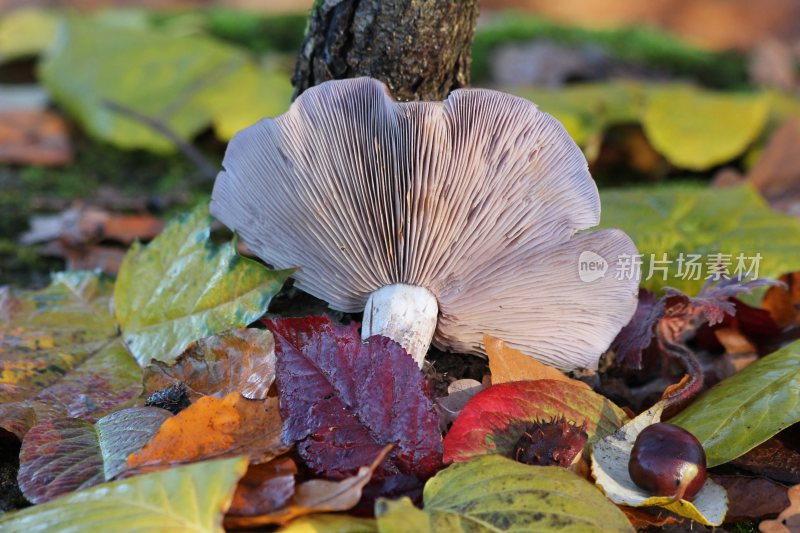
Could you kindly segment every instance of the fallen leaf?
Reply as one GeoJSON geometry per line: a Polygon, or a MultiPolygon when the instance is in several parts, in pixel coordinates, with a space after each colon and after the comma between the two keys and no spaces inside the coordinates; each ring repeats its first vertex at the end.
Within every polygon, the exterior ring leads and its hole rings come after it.
{"type": "Polygon", "coordinates": [[[444,434],[458,416],[470,399],[484,388],[483,384],[476,380],[468,379],[461,379],[451,383],[448,387],[448,395],[435,399],[435,407],[440,419],[440,428],[444,434]]]}
{"type": "Polygon", "coordinates": [[[620,506],[620,508],[637,531],[652,527],[663,527],[669,525],[681,524],[683,519],[662,512],[657,512],[653,509],[638,508],[634,507],[620,506]]]}
{"type": "Polygon", "coordinates": [[[285,524],[297,517],[309,514],[324,512],[346,511],[356,506],[361,498],[362,491],[389,453],[391,446],[385,446],[370,465],[360,467],[355,475],[338,481],[333,481],[322,479],[311,480],[297,485],[294,495],[285,507],[270,513],[248,516],[229,514],[225,517],[225,525],[229,528],[249,528],[272,524],[285,524]]]}
{"type": "Polygon", "coordinates": [[[267,462],[290,449],[280,440],[281,420],[278,412],[277,399],[251,400],[244,398],[237,392],[233,392],[222,399],[210,395],[201,398],[175,416],[164,421],[157,433],[142,449],[128,458],[126,469],[135,472],[145,472],[167,468],[174,465],[216,458],[246,455],[251,463],[267,462]]]}
{"type": "Polygon", "coordinates": [[[20,439],[41,414],[78,418],[93,422],[112,411],[133,401],[141,392],[141,369],[119,340],[117,328],[110,306],[112,283],[105,277],[85,272],[55,274],[50,285],[41,291],[22,291],[0,287],[0,413],[0,426],[14,433],[20,439]]]}
{"type": "Polygon", "coordinates": [[[709,467],[725,463],[740,456],[784,429],[800,420],[800,397],[797,393],[800,388],[800,342],[795,342],[763,358],[723,381],[704,393],[687,408],[669,421],[695,434],[705,450],[709,467]]]}
{"type": "Polygon", "coordinates": [[[375,511],[376,521],[379,533],[409,533],[412,531],[416,533],[432,533],[432,528],[428,514],[414,505],[409,497],[404,497],[396,500],[382,499],[377,500],[375,506],[375,511]]]}
{"type": "Polygon", "coordinates": [[[724,488],[728,496],[729,508],[725,518],[726,523],[733,522],[750,521],[771,515],[776,515],[789,505],[789,500],[787,494],[787,487],[769,479],[758,477],[734,475],[721,475],[711,474],[712,479],[718,484],[724,488]]]}
{"type": "Polygon", "coordinates": [[[115,412],[100,419],[94,424],[75,418],[63,418],[41,422],[33,426],[25,435],[20,453],[19,485],[26,498],[33,503],[42,503],[74,491],[80,490],[114,479],[124,468],[128,455],[140,450],[156,432],[163,422],[171,416],[167,411],[146,407],[133,407],[115,412]]]}
{"type": "Polygon", "coordinates": [[[153,359],[170,364],[195,340],[230,328],[247,326],[265,313],[272,296],[278,291],[291,271],[272,271],[253,261],[237,255],[231,241],[219,247],[208,242],[211,220],[207,206],[203,205],[171,222],[162,233],[145,248],[136,242],[130,249],[121,266],[114,290],[115,310],[125,344],[143,366],[153,359]]]}
{"type": "Polygon", "coordinates": [[[144,370],[145,392],[150,393],[166,388],[171,385],[184,384],[190,397],[195,400],[206,395],[221,397],[238,390],[246,399],[267,399],[267,393],[275,378],[275,347],[273,335],[269,331],[251,328],[242,328],[226,331],[191,343],[172,365],[155,361],[144,370]]]}
{"type": "Polygon", "coordinates": [[[248,470],[237,486],[231,506],[228,513],[235,515],[255,515],[273,512],[286,506],[295,493],[295,474],[297,474],[297,467],[294,461],[288,457],[280,457],[266,463],[249,465],[248,470]]]}
{"type": "Polygon", "coordinates": [[[541,379],[560,380],[589,389],[588,385],[578,380],[572,379],[566,376],[559,370],[540,362],[533,358],[525,355],[520,351],[510,347],[502,340],[485,334],[483,339],[489,361],[489,366],[493,385],[516,381],[525,381],[541,379]]]}
{"type": "Polygon", "coordinates": [[[157,152],[173,152],[177,149],[172,141],[149,126],[116,112],[107,105],[112,102],[147,117],[158,120],[181,138],[188,140],[214,122],[216,131],[228,136],[234,127],[254,123],[268,113],[281,113],[289,107],[288,76],[258,68],[244,51],[203,35],[178,34],[150,27],[124,27],[107,21],[70,16],[64,23],[60,39],[41,64],[40,77],[58,103],[70,112],[91,135],[125,149],[141,148],[157,152]]]}
{"type": "Polygon", "coordinates": [[[285,421],[283,435],[285,442],[297,442],[298,452],[313,472],[337,480],[349,475],[374,458],[387,443],[395,445],[387,460],[376,472],[375,479],[397,474],[409,474],[424,479],[436,472],[441,464],[441,435],[424,376],[410,355],[397,343],[385,337],[373,336],[363,343],[358,332],[358,323],[339,327],[325,317],[310,317],[301,319],[275,319],[267,322],[275,337],[277,358],[277,376],[281,413],[285,421]]]}
{"type": "Polygon", "coordinates": [[[659,422],[666,403],[662,401],[641,414],[612,434],[596,442],[592,447],[592,472],[597,484],[611,501],[619,505],[634,507],[658,506],[707,526],[716,526],[721,525],[728,509],[728,500],[724,489],[710,479],[706,479],[705,484],[691,501],[682,499],[676,501],[667,496],[655,496],[636,485],[629,475],[628,466],[635,440],[642,430],[652,424],[659,422]]]}
{"type": "Polygon", "coordinates": [[[31,218],[31,229],[20,237],[20,243],[31,244],[59,239],[66,246],[75,246],[103,240],[112,240],[128,244],[136,240],[150,240],[158,235],[164,228],[164,222],[148,214],[124,215],[116,214],[101,208],[76,202],[70,208],[53,215],[38,215],[31,218]]]}
{"type": "Polygon", "coordinates": [[[63,165],[72,161],[73,156],[67,124],[61,116],[52,111],[46,110],[0,110],[0,162],[10,164],[42,165],[51,166],[63,165]]]}
{"type": "Polygon", "coordinates": [[[664,299],[658,298],[651,292],[644,288],[640,288],[637,308],[630,322],[619,333],[610,348],[615,352],[620,365],[630,368],[641,368],[642,352],[649,347],[655,336],[655,326],[665,313],[665,304],[664,299]]]}
{"type": "Polygon", "coordinates": [[[783,211],[797,213],[797,205],[800,200],[800,155],[796,149],[800,139],[800,118],[796,117],[786,121],[776,130],[772,134],[761,155],[746,176],[745,181],[758,189],[771,205],[783,211]]]}
{"type": "Polygon", "coordinates": [[[401,527],[403,523],[424,525],[421,513],[427,515],[427,528],[414,527],[413,531],[545,531],[568,530],[592,532],[634,531],[625,515],[602,495],[591,483],[567,470],[559,467],[527,466],[497,455],[480,457],[469,462],[452,464],[427,481],[424,492],[424,511],[414,510],[407,500],[403,505],[407,512],[391,512],[393,508],[385,506],[378,514],[379,531],[412,531],[401,527]]]}
{"type": "Polygon", "coordinates": [[[642,123],[648,138],[655,148],[677,167],[700,171],[733,159],[740,154],[756,139],[765,125],[769,109],[769,99],[763,95],[735,94],[708,91],[688,86],[675,85],[651,91],[646,100],[642,123]]]}
{"type": "Polygon", "coordinates": [[[759,530],[763,533],[794,533],[800,530],[800,485],[796,485],[789,489],[788,494],[790,505],[780,513],[776,520],[768,520],[764,521],[759,524],[759,530]]]}
{"type": "Polygon", "coordinates": [[[783,275],[778,279],[786,285],[770,287],[762,302],[762,307],[768,311],[775,322],[782,329],[792,325],[800,325],[800,272],[783,275]]]}
{"type": "Polygon", "coordinates": [[[301,517],[292,521],[286,526],[280,529],[278,533],[376,533],[378,531],[375,520],[344,515],[328,514],[320,514],[301,517]]]}
{"type": "MultiPolygon", "coordinates": [[[[729,259],[728,274],[733,277],[739,264],[738,254],[742,254],[743,264],[742,275],[754,264],[758,255],[757,271],[745,277],[776,278],[788,272],[800,271],[800,255],[795,252],[800,246],[800,222],[797,218],[773,211],[755,189],[748,187],[717,189],[684,184],[652,188],[634,188],[622,190],[606,190],[600,193],[603,209],[602,227],[623,229],[633,239],[642,257],[642,286],[654,292],[668,285],[689,295],[699,293],[710,274],[708,263],[718,264],[724,269],[724,262],[715,262],[715,254],[723,254],[722,259],[729,259]],[[661,261],[664,253],[669,264],[655,264],[652,260],[661,261]],[[780,235],[781,239],[765,239],[763,235],[780,235]],[[666,276],[659,270],[663,266],[667,268],[666,276]],[[699,267],[697,273],[690,263],[699,267]]],[[[763,296],[757,291],[753,298],[744,300],[749,304],[763,296]]]]}
{"type": "Polygon", "coordinates": [[[0,18],[0,63],[20,58],[38,55],[48,49],[55,40],[60,17],[54,11],[38,8],[28,8],[7,11],[0,18]]]}
{"type": "Polygon", "coordinates": [[[567,420],[579,426],[585,422],[590,443],[603,436],[610,434],[623,424],[627,418],[624,412],[604,397],[584,387],[580,387],[561,380],[538,380],[516,382],[494,385],[480,392],[471,399],[455,422],[444,440],[444,463],[468,461],[484,455],[499,454],[511,458],[515,446],[528,427],[537,421],[563,417],[567,420]]]}
{"type": "Polygon", "coordinates": [[[731,461],[731,466],[759,475],[767,477],[788,484],[800,484],[800,448],[798,444],[800,440],[800,425],[795,424],[768,440],[752,449],[743,455],[731,461]]]}
{"type": "Polygon", "coordinates": [[[60,531],[79,531],[87,533],[102,533],[110,531],[188,531],[223,532],[221,525],[222,514],[229,506],[237,480],[244,474],[248,462],[242,458],[233,458],[190,465],[101,485],[67,495],[53,501],[18,511],[0,515],[0,529],[6,533],[26,533],[60,531]]]}

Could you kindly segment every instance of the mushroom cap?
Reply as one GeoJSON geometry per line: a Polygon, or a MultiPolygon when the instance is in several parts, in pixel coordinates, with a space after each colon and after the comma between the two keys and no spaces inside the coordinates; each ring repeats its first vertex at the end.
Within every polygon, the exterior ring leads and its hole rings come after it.
{"type": "Polygon", "coordinates": [[[236,233],[258,257],[278,268],[300,267],[295,276],[297,286],[344,312],[361,311],[371,291],[396,283],[424,286],[433,293],[439,302],[440,316],[433,342],[439,348],[481,354],[483,333],[498,337],[526,353],[561,369],[596,368],[599,357],[635,312],[639,273],[631,279],[619,279],[617,256],[637,254],[633,241],[617,229],[574,234],[599,223],[600,199],[583,154],[559,122],[529,101],[497,91],[480,89],[455,90],[444,102],[395,102],[382,82],[367,78],[329,81],[305,91],[283,116],[261,121],[239,132],[229,145],[212,193],[211,212],[236,233]],[[591,282],[581,281],[578,270],[580,253],[590,250],[608,261],[607,274],[591,282]]]}

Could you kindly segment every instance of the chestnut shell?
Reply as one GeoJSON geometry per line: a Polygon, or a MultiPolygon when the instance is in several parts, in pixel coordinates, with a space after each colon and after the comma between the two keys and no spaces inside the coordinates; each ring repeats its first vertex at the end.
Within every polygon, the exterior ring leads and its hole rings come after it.
{"type": "Polygon", "coordinates": [[[702,446],[695,436],[681,427],[667,423],[657,423],[649,426],[640,432],[634,444],[629,462],[629,473],[633,481],[640,487],[656,495],[688,500],[692,500],[702,487],[706,479],[706,457],[702,446]]]}

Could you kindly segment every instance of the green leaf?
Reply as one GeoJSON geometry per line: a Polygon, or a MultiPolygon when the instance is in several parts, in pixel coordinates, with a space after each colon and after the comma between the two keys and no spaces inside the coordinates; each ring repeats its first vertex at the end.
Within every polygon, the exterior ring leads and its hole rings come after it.
{"type": "Polygon", "coordinates": [[[551,114],[560,120],[578,145],[585,146],[594,139],[598,140],[604,129],[612,125],[623,123],[638,122],[641,112],[641,101],[646,90],[644,85],[628,82],[616,82],[614,83],[592,83],[571,85],[555,90],[536,88],[511,88],[511,92],[528,99],[537,104],[541,110],[551,114]]]}
{"type": "Polygon", "coordinates": [[[33,426],[25,435],[20,453],[19,486],[26,498],[33,503],[42,503],[76,490],[80,490],[113,479],[123,471],[129,455],[139,451],[157,432],[163,422],[172,415],[167,411],[150,407],[134,407],[115,412],[100,419],[93,425],[83,420],[72,418],[46,420],[33,426]]]}
{"type": "Polygon", "coordinates": [[[54,40],[60,17],[51,11],[37,8],[12,10],[0,18],[0,64],[14,59],[38,55],[49,48],[54,40]]]}
{"type": "Polygon", "coordinates": [[[404,497],[398,500],[393,500],[379,499],[375,505],[375,513],[379,533],[431,533],[431,524],[427,513],[416,507],[408,497],[404,497]]]}
{"type": "Polygon", "coordinates": [[[697,294],[708,276],[708,262],[715,253],[730,254],[729,272],[735,272],[738,254],[743,254],[746,268],[754,262],[746,259],[761,254],[757,276],[775,278],[783,274],[800,270],[800,219],[773,211],[754,188],[744,187],[721,189],[684,185],[673,185],[655,188],[638,188],[623,190],[608,190],[600,193],[603,209],[601,226],[620,228],[630,235],[642,256],[642,286],[654,291],[668,285],[691,295],[697,294]],[[679,254],[700,254],[701,275],[695,280],[688,270],[679,276],[679,254]],[[666,280],[656,268],[650,277],[651,255],[660,261],[665,253],[669,262],[666,280]],[[781,238],[767,238],[778,234],[781,238]]]}
{"type": "Polygon", "coordinates": [[[222,515],[230,505],[236,484],[246,470],[247,462],[243,457],[198,463],[102,485],[65,496],[50,502],[19,511],[0,515],[0,529],[6,533],[29,533],[61,531],[79,531],[83,533],[118,531],[205,531],[222,532],[222,515]]]}
{"type": "Polygon", "coordinates": [[[592,449],[592,475],[605,494],[615,503],[632,507],[658,506],[708,526],[717,526],[722,524],[728,508],[728,501],[725,489],[709,478],[691,502],[683,499],[677,501],[665,496],[655,496],[639,487],[630,477],[628,467],[634,443],[640,432],[650,425],[660,422],[665,403],[659,402],[635,418],[613,434],[595,443],[592,449]]]}
{"type": "Polygon", "coordinates": [[[0,289],[0,412],[0,426],[14,433],[21,439],[30,426],[42,417],[66,416],[93,421],[138,397],[142,390],[142,372],[135,360],[120,342],[110,303],[112,285],[110,279],[87,272],[54,274],[51,284],[41,291],[20,291],[7,288],[0,289]]]}
{"type": "Polygon", "coordinates": [[[757,137],[765,126],[771,100],[765,95],[724,94],[706,91],[689,86],[677,85],[651,91],[646,101],[643,124],[647,137],[656,149],[675,165],[684,168],[700,171],[730,160],[742,153],[757,137]]]}
{"type": "Polygon", "coordinates": [[[232,242],[217,246],[209,242],[211,218],[205,205],[172,221],[159,236],[146,247],[134,243],[123,260],[114,291],[116,313],[126,345],[143,366],[153,359],[171,364],[192,341],[230,328],[246,326],[264,314],[273,295],[278,292],[291,271],[271,271],[256,262],[238,255],[232,242]]]}
{"type": "MultiPolygon", "coordinates": [[[[441,471],[428,481],[424,489],[424,511],[428,516],[430,531],[451,531],[490,532],[511,530],[522,531],[630,532],[632,528],[625,515],[589,482],[566,469],[555,467],[528,466],[500,456],[493,455],[481,457],[465,463],[456,463],[441,471]]],[[[385,531],[404,531],[401,529],[391,529],[385,531]]]]}
{"type": "Polygon", "coordinates": [[[98,138],[124,148],[142,148],[160,152],[176,151],[173,142],[149,126],[109,108],[108,103],[113,102],[139,114],[162,122],[183,139],[189,139],[213,122],[220,133],[227,137],[243,125],[248,125],[268,114],[281,112],[288,108],[287,77],[258,70],[244,51],[204,36],[188,35],[144,27],[126,27],[106,21],[72,17],[66,23],[58,42],[41,66],[41,78],[56,100],[81,122],[84,128],[98,138]]]}
{"type": "Polygon", "coordinates": [[[695,435],[704,447],[709,467],[725,463],[742,455],[787,427],[800,421],[800,342],[795,342],[761,359],[721,382],[708,391],[670,421],[686,429],[695,435]]]}
{"type": "Polygon", "coordinates": [[[318,514],[298,518],[294,520],[288,525],[278,530],[278,533],[373,533],[377,531],[375,520],[338,514],[318,514]]]}
{"type": "Polygon", "coordinates": [[[216,135],[221,139],[230,140],[235,133],[265,117],[273,117],[281,114],[288,110],[293,92],[293,87],[288,76],[274,69],[260,69],[248,63],[211,89],[203,92],[199,97],[211,115],[216,135]]]}

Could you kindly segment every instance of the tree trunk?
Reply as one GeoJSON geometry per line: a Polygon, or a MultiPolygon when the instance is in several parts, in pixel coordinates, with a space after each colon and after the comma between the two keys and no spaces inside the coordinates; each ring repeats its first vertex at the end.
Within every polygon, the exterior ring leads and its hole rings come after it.
{"type": "Polygon", "coordinates": [[[472,41],[478,16],[478,0],[317,0],[310,14],[309,25],[292,80],[295,87],[295,98],[307,88],[328,80],[367,76],[384,81],[398,100],[443,100],[451,90],[469,85],[472,41]]]}

